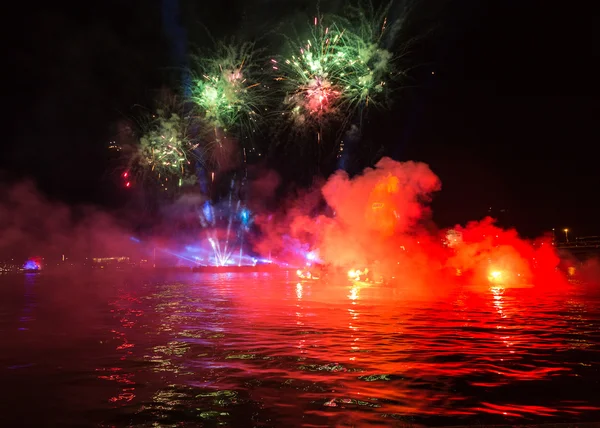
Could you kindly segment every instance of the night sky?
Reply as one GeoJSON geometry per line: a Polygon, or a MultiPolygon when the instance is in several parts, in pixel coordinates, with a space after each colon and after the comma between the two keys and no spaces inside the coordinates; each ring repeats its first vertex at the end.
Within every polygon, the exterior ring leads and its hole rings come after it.
{"type": "MultiPolygon", "coordinates": [[[[505,209],[503,221],[527,236],[551,229],[569,227],[575,236],[600,234],[598,193],[600,160],[596,146],[600,140],[596,118],[598,96],[597,79],[597,32],[594,28],[591,12],[565,4],[560,8],[544,1],[425,1],[415,14],[411,30],[428,29],[428,37],[414,47],[413,62],[420,65],[407,91],[401,91],[392,109],[372,116],[370,137],[385,141],[385,153],[399,160],[417,160],[427,162],[443,181],[443,191],[434,197],[435,220],[442,226],[483,217],[491,206],[493,214],[505,209]]],[[[24,23],[5,37],[9,44],[5,104],[8,131],[0,155],[2,179],[33,178],[45,194],[68,203],[92,203],[112,208],[123,202],[123,189],[119,189],[110,173],[108,143],[113,137],[115,122],[124,118],[135,104],[150,106],[160,87],[170,84],[174,73],[176,52],[168,37],[172,30],[163,26],[164,2],[156,0],[110,1],[91,4],[70,2],[35,5],[12,13],[24,23]]],[[[296,21],[303,11],[311,15],[316,3],[307,1],[253,0],[215,3],[182,1],[190,45],[202,45],[205,33],[198,24],[202,21],[217,38],[241,30],[247,38],[262,34],[269,27],[296,21]]],[[[334,10],[343,1],[321,2],[334,10]]]]}

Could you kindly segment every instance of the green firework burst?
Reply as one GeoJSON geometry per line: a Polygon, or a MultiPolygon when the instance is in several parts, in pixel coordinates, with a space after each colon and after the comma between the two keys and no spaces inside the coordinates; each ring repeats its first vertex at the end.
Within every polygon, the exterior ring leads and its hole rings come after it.
{"type": "Polygon", "coordinates": [[[397,24],[390,25],[387,16],[390,5],[377,11],[370,5],[366,8],[352,7],[349,11],[348,25],[352,30],[347,32],[347,54],[357,60],[353,64],[353,68],[347,83],[346,93],[351,108],[362,106],[367,107],[371,105],[381,106],[386,98],[386,94],[389,81],[397,75],[394,55],[383,45],[386,40],[389,44],[393,35],[393,29],[397,24]]]}
{"type": "Polygon", "coordinates": [[[195,66],[192,71],[193,79],[191,91],[191,99],[206,125],[213,128],[219,128],[239,138],[244,137],[255,129],[264,110],[266,96],[265,89],[262,79],[262,69],[256,62],[258,58],[258,54],[253,43],[246,43],[239,45],[232,43],[228,44],[220,43],[213,54],[195,57],[195,66]]]}
{"type": "Polygon", "coordinates": [[[344,47],[346,41],[343,29],[338,28],[335,24],[325,25],[316,17],[310,31],[310,36],[305,39],[296,41],[289,40],[289,47],[293,53],[290,57],[279,59],[271,58],[272,68],[276,74],[275,80],[281,82],[285,93],[283,114],[290,118],[295,125],[302,128],[311,128],[315,126],[321,126],[326,122],[337,118],[343,114],[344,102],[344,78],[348,68],[348,63],[353,60],[347,57],[344,47]]]}
{"type": "Polygon", "coordinates": [[[150,178],[156,178],[162,186],[173,188],[186,183],[190,177],[193,177],[193,165],[196,160],[195,150],[198,146],[189,132],[190,126],[190,119],[184,116],[183,111],[167,107],[157,110],[143,121],[141,125],[141,133],[137,148],[129,162],[129,170],[146,180],[150,178]]]}
{"type": "Polygon", "coordinates": [[[392,53],[382,47],[383,34],[386,30],[385,14],[367,14],[357,9],[353,20],[333,17],[322,19],[315,17],[311,24],[310,37],[300,41],[290,41],[290,47],[294,53],[290,57],[277,60],[272,58],[272,67],[277,74],[276,80],[282,82],[286,95],[284,100],[285,112],[295,125],[303,127],[321,127],[325,122],[335,120],[342,122],[350,116],[358,107],[380,102],[384,97],[388,78],[394,70],[392,53]]]}

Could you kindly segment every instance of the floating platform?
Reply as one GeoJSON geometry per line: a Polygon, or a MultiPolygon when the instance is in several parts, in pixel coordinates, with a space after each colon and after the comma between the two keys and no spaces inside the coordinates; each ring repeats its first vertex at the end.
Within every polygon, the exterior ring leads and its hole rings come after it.
{"type": "Polygon", "coordinates": [[[287,270],[291,270],[289,268],[281,267],[275,264],[260,264],[262,265],[250,266],[251,265],[243,266],[200,266],[192,268],[192,272],[199,273],[250,273],[275,272],[279,272],[287,270]]]}

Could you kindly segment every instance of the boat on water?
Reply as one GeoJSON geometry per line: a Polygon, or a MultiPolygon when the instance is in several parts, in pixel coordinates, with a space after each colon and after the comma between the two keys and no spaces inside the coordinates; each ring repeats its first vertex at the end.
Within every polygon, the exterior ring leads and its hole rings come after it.
{"type": "Polygon", "coordinates": [[[25,273],[38,273],[41,271],[42,267],[41,258],[37,257],[36,258],[32,258],[26,261],[21,270],[25,273]]]}
{"type": "Polygon", "coordinates": [[[259,264],[255,265],[229,266],[199,266],[192,268],[192,272],[203,273],[225,273],[260,272],[272,272],[285,270],[286,269],[274,264],[259,264]]]}

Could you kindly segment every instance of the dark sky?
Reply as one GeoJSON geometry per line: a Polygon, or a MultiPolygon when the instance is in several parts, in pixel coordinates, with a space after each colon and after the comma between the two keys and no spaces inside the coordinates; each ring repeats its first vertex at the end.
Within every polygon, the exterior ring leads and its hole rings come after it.
{"type": "MultiPolygon", "coordinates": [[[[387,153],[401,160],[413,159],[427,162],[442,179],[444,189],[435,199],[434,208],[438,222],[445,225],[483,216],[489,207],[508,210],[507,221],[529,236],[554,227],[570,227],[575,235],[600,234],[598,193],[599,175],[597,108],[597,38],[592,11],[565,4],[560,8],[544,1],[425,1],[414,15],[413,31],[430,30],[428,39],[416,45],[413,61],[420,66],[408,91],[401,93],[392,110],[372,118],[373,138],[384,139],[387,153]]],[[[5,118],[9,127],[0,156],[0,168],[10,177],[33,177],[47,195],[72,203],[114,204],[120,191],[110,178],[107,147],[115,120],[124,117],[134,104],[150,105],[158,89],[166,83],[174,65],[162,20],[163,2],[156,0],[110,1],[93,4],[67,2],[44,5],[36,4],[12,14],[24,21],[19,30],[12,26],[5,39],[10,41],[5,118]]],[[[245,35],[257,36],[272,24],[292,22],[302,10],[310,14],[315,2],[268,0],[217,2],[208,9],[207,2],[183,0],[187,24],[204,22],[217,37],[242,28],[245,35]]],[[[199,26],[193,25],[189,31],[190,45],[199,44],[199,26]]],[[[344,2],[335,1],[327,3],[332,9],[344,2]]]]}

